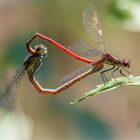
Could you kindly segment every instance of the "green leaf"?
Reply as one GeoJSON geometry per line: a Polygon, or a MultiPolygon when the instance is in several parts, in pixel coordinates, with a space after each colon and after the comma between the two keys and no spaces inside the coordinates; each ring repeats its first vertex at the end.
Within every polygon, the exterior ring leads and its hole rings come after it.
{"type": "Polygon", "coordinates": [[[73,102],[69,103],[72,104],[78,103],[80,102],[88,98],[88,97],[103,93],[108,91],[113,90],[119,87],[126,85],[131,85],[136,86],[140,85],[140,76],[133,77],[135,76],[131,75],[128,77],[121,77],[114,79],[113,79],[110,81],[108,83],[99,85],[94,89],[90,91],[85,93],[85,95],[77,99],[73,102]]]}

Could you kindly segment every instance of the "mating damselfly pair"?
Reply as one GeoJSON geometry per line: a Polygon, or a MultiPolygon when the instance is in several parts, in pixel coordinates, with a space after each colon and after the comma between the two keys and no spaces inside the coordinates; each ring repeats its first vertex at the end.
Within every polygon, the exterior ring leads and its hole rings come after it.
{"type": "Polygon", "coordinates": [[[15,100],[17,95],[17,89],[21,80],[25,73],[27,73],[30,81],[37,91],[42,94],[54,94],[52,95],[58,94],[65,90],[89,75],[96,72],[100,72],[104,83],[108,82],[108,80],[105,74],[106,72],[111,71],[112,71],[112,76],[114,79],[114,72],[119,71],[121,75],[126,76],[123,72],[124,71],[128,72],[129,73],[126,69],[130,67],[130,60],[125,58],[126,59],[122,59],[118,58],[111,54],[107,52],[103,37],[102,30],[101,30],[99,18],[95,9],[95,7],[90,5],[83,13],[83,22],[86,29],[90,34],[96,34],[99,44],[101,51],[95,51],[89,50],[93,52],[98,52],[99,55],[100,53],[100,58],[96,60],[92,59],[89,59],[85,57],[82,57],[75,53],[71,50],[63,46],[57,42],[51,39],[50,38],[39,33],[36,33],[32,38],[28,40],[26,44],[28,52],[30,53],[30,55],[25,61],[23,65],[20,70],[16,73],[15,77],[7,84],[5,92],[0,97],[0,105],[2,110],[4,110],[11,109],[14,105],[15,100]],[[35,78],[36,73],[39,72],[40,66],[41,66],[44,59],[47,59],[47,55],[48,53],[47,49],[48,48],[43,45],[38,45],[34,47],[33,48],[32,43],[36,38],[40,38],[47,41],[64,52],[80,61],[84,62],[89,64],[72,74],[71,77],[68,76],[64,83],[60,86],[54,89],[46,88],[42,88],[35,78]],[[111,67],[107,69],[103,69],[105,65],[106,64],[111,66],[111,67]]]}

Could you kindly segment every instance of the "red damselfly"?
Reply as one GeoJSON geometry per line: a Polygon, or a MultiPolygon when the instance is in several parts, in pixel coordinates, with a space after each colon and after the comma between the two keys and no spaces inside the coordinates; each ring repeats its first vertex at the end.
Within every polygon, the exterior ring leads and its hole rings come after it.
{"type": "MultiPolygon", "coordinates": [[[[102,50],[103,51],[100,51],[101,56],[100,59],[94,60],[79,56],[69,49],[63,46],[57,42],[51,39],[50,38],[39,33],[36,33],[27,43],[27,48],[29,51],[30,52],[34,52],[34,50],[31,45],[32,41],[34,41],[35,38],[40,38],[49,42],[66,53],[70,55],[78,60],[82,61],[86,63],[94,63],[94,67],[96,67],[95,65],[101,66],[102,67],[101,70],[104,66],[104,64],[110,65],[111,67],[105,70],[102,70],[101,72],[101,76],[103,80],[104,84],[105,83],[108,81],[105,75],[106,72],[112,70],[112,76],[115,80],[114,75],[114,71],[115,73],[118,69],[120,73],[120,74],[126,77],[127,77],[123,72],[123,70],[130,74],[130,72],[126,70],[128,69],[126,68],[130,68],[130,60],[126,58],[122,59],[119,58],[106,51],[106,47],[103,36],[102,31],[100,25],[99,17],[98,16],[95,7],[91,5],[89,5],[89,6],[83,13],[83,22],[86,30],[93,36],[94,32],[96,34],[99,44],[102,50]]],[[[91,50],[93,49],[89,50],[87,54],[89,54],[90,52],[94,52],[95,49],[91,50]]],[[[75,76],[72,77],[72,79],[77,75],[75,74],[71,74],[75,76]]],[[[78,75],[81,73],[81,69],[78,74],[78,71],[77,74],[78,75]]],[[[82,69],[83,72],[85,70],[83,69],[82,69]]],[[[67,78],[70,80],[71,78],[67,78]]],[[[99,52],[98,50],[97,52],[99,52]]]]}
{"type": "MultiPolygon", "coordinates": [[[[91,5],[89,5],[87,9],[84,10],[83,15],[83,23],[86,30],[91,36],[93,39],[96,35],[100,48],[101,48],[101,51],[98,50],[94,48],[90,48],[87,44],[83,43],[85,42],[79,43],[79,46],[78,45],[78,43],[70,46],[68,47],[73,51],[78,48],[77,47],[81,48],[78,50],[82,50],[82,53],[85,54],[89,55],[94,54],[94,56],[96,52],[96,54],[100,54],[100,56],[102,57],[97,60],[93,60],[94,64],[97,65],[102,63],[102,69],[101,67],[102,70],[104,66],[103,64],[106,64],[111,66],[110,68],[103,70],[100,72],[102,79],[104,83],[104,84],[109,81],[108,80],[105,74],[107,72],[112,70],[111,76],[115,79],[114,75],[114,71],[115,72],[119,70],[120,74],[126,77],[127,77],[123,72],[122,70],[126,71],[127,73],[132,74],[125,68],[130,68],[130,60],[126,58],[122,59],[119,58],[106,51],[106,45],[104,41],[104,38],[102,32],[99,18],[96,11],[95,7],[91,5]],[[87,49],[87,50],[84,49],[88,48],[87,49]]],[[[83,68],[65,77],[60,81],[65,82],[71,79],[77,75],[79,75],[84,70],[83,68]]],[[[83,61],[83,59],[79,59],[82,61],[83,61]]],[[[87,61],[90,62],[90,61],[91,60],[87,61]]],[[[86,67],[85,68],[86,70],[86,67]]]]}
{"type": "Polygon", "coordinates": [[[26,59],[22,67],[21,68],[7,85],[6,85],[4,93],[0,95],[0,108],[1,106],[0,112],[7,110],[7,111],[12,109],[14,106],[15,100],[17,96],[17,92],[20,81],[26,72],[28,73],[28,76],[30,81],[34,86],[39,93],[44,94],[52,94],[54,95],[59,93],[70,87],[82,79],[89,75],[98,71],[102,68],[102,64],[96,65],[95,66],[94,62],[90,64],[86,70],[84,70],[82,74],[80,74],[72,79],[63,84],[57,88],[55,89],[46,88],[42,88],[38,82],[36,81],[35,76],[39,71],[40,67],[42,64],[43,60],[47,58],[47,49],[46,47],[42,45],[38,45],[33,48],[29,48],[28,50],[31,54],[26,59]]]}
{"type": "Polygon", "coordinates": [[[17,89],[20,81],[23,76],[27,71],[29,78],[29,79],[38,92],[42,94],[57,94],[72,86],[74,84],[87,76],[91,74],[99,71],[103,69],[105,63],[106,64],[111,65],[111,68],[101,71],[101,75],[104,83],[106,83],[107,79],[105,75],[105,72],[112,70],[112,76],[114,77],[113,73],[118,70],[119,70],[121,75],[125,76],[125,74],[123,74],[122,70],[124,70],[129,73],[129,72],[125,69],[130,67],[130,60],[126,59],[120,59],[107,52],[105,49],[105,44],[103,38],[102,31],[100,27],[99,19],[96,12],[95,8],[93,6],[89,6],[84,12],[83,17],[84,24],[86,28],[90,33],[95,32],[96,32],[100,45],[102,49],[101,58],[97,60],[88,59],[84,57],[82,57],[71,51],[65,47],[53,40],[48,37],[41,34],[37,33],[29,40],[28,40],[26,44],[27,46],[27,50],[29,51],[30,55],[25,61],[22,68],[17,73],[13,79],[8,83],[6,87],[5,94],[0,95],[0,104],[2,109],[8,109],[13,107],[14,103],[17,93],[17,89]],[[62,85],[55,89],[51,89],[47,88],[47,89],[42,88],[40,84],[36,81],[35,76],[38,72],[43,60],[47,57],[47,49],[45,46],[41,45],[34,47],[32,47],[31,43],[37,37],[42,39],[48,41],[58,48],[75,58],[86,63],[89,63],[89,65],[81,69],[79,74],[79,72],[67,81],[62,85]]]}

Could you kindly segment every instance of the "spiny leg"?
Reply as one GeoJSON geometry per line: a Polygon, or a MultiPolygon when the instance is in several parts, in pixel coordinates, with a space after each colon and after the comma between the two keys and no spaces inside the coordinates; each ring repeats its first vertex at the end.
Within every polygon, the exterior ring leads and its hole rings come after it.
{"type": "Polygon", "coordinates": [[[122,72],[122,69],[118,70],[120,71],[120,74],[128,79],[130,78],[122,72]]]}
{"type": "Polygon", "coordinates": [[[130,74],[132,73],[127,70],[122,66],[122,69],[128,73],[130,74]]]}
{"type": "Polygon", "coordinates": [[[115,68],[116,66],[117,65],[112,65],[114,66],[101,72],[101,76],[103,80],[105,86],[106,82],[108,82],[108,80],[105,74],[105,72],[107,72],[115,68]]]}
{"type": "Polygon", "coordinates": [[[102,72],[100,72],[102,80],[103,80],[104,85],[107,83],[105,82],[109,82],[108,81],[104,73],[102,72]]]}
{"type": "Polygon", "coordinates": [[[115,79],[114,75],[114,71],[115,73],[120,67],[120,65],[116,65],[118,66],[113,70],[111,74],[117,85],[116,77],[115,79]]]}

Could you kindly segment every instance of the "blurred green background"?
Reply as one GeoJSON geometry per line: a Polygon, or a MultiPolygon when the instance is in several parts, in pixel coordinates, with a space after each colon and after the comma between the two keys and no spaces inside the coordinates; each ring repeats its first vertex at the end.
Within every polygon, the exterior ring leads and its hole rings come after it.
{"type": "MultiPolygon", "coordinates": [[[[56,96],[40,95],[31,84],[26,75],[22,80],[20,84],[19,93],[20,93],[16,104],[17,109],[13,115],[1,120],[0,127],[0,136],[2,140],[133,140],[140,139],[140,131],[138,127],[140,120],[140,87],[123,87],[103,95],[98,95],[76,105],[70,105],[69,103],[86,92],[94,88],[97,84],[101,84],[102,80],[99,73],[98,73],[88,77],[69,89],[56,96]]],[[[82,12],[90,4],[95,6],[99,15],[106,43],[109,51],[120,57],[130,57],[132,62],[130,70],[134,75],[139,75],[140,63],[139,64],[140,56],[140,12],[139,10],[140,4],[138,0],[85,0],[73,0],[69,1],[63,0],[19,0],[6,0],[4,1],[0,1],[0,34],[0,75],[1,73],[0,84],[2,89],[10,77],[22,66],[24,59],[28,54],[26,47],[26,42],[34,33],[38,32],[48,36],[63,45],[67,46],[82,39],[88,40],[89,36],[85,31],[82,22],[82,12]]],[[[37,40],[36,44],[39,43],[45,44],[48,48],[48,58],[37,76],[38,81],[45,87],[52,88],[56,88],[60,83],[61,78],[71,72],[87,64],[85,64],[74,59],[59,50],[45,41],[37,40]]]]}

